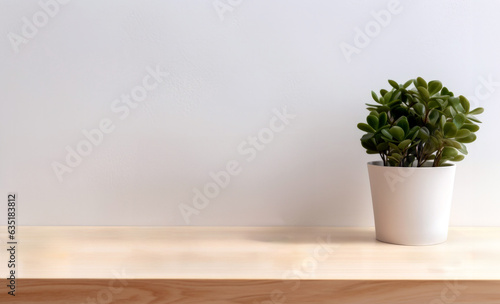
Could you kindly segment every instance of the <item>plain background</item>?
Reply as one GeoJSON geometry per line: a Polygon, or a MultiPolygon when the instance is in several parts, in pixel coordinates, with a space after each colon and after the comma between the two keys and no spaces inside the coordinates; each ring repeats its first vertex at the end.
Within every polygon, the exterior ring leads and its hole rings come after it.
{"type": "Polygon", "coordinates": [[[454,92],[469,97],[474,105],[486,108],[477,141],[469,146],[469,156],[458,164],[451,221],[454,226],[500,226],[499,162],[500,98],[500,1],[400,1],[398,8],[402,10],[377,28],[375,13],[388,9],[389,1],[220,0],[218,13],[212,0],[181,1],[75,0],[65,4],[16,52],[9,37],[20,35],[25,22],[42,10],[38,1],[2,0],[0,5],[0,192],[4,198],[0,208],[0,224],[6,224],[6,194],[12,190],[19,194],[19,225],[299,225],[372,226],[373,219],[366,162],[378,159],[365,154],[358,141],[362,134],[355,126],[366,117],[365,103],[371,100],[370,91],[388,87],[387,78],[401,82],[420,76],[427,80],[438,79],[454,92]],[[60,183],[51,167],[53,162],[64,162],[67,146],[74,147],[83,139],[82,130],[96,128],[104,117],[111,119],[116,128],[60,183]],[[179,209],[180,204],[193,205],[194,188],[201,189],[211,181],[210,172],[222,171],[231,159],[240,163],[241,172],[186,223],[179,209]],[[147,74],[146,68],[160,66],[170,74],[122,121],[111,109],[113,100],[131,92],[147,74]],[[273,111],[284,107],[296,116],[250,162],[238,150],[238,146],[267,127],[275,115],[273,111]],[[355,38],[368,29],[372,36],[347,59],[341,48],[344,43],[356,47],[355,38]]]}

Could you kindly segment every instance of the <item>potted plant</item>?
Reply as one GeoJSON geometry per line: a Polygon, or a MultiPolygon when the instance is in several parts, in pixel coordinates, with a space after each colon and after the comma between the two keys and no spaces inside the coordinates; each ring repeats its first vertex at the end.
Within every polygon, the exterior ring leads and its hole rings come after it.
{"type": "Polygon", "coordinates": [[[374,212],[376,235],[377,239],[384,242],[407,245],[430,245],[444,242],[447,238],[455,171],[455,166],[452,162],[462,161],[468,152],[465,144],[473,142],[476,138],[475,132],[479,130],[479,120],[474,116],[483,112],[483,108],[470,109],[470,103],[463,95],[457,97],[437,80],[427,82],[419,77],[401,84],[389,79],[391,90],[380,89],[380,96],[371,91],[375,104],[367,104],[369,112],[365,123],[359,123],[358,128],[366,133],[361,138],[361,144],[368,154],[379,154],[382,160],[368,163],[368,167],[374,212]]]}

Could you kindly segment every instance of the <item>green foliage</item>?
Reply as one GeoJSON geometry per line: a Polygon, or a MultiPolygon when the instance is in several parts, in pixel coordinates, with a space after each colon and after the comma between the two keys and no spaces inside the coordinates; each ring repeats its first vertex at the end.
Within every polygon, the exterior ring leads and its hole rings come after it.
{"type": "Polygon", "coordinates": [[[483,108],[470,109],[470,102],[463,96],[455,97],[440,81],[434,80],[427,83],[423,78],[419,77],[410,80],[401,85],[394,81],[389,79],[390,91],[384,89],[380,90],[380,95],[373,91],[371,93],[372,97],[376,104],[367,104],[369,113],[365,123],[359,123],[358,128],[366,133],[361,137],[361,144],[366,150],[368,154],[379,154],[385,166],[397,166],[402,167],[421,166],[427,161],[433,160],[433,166],[440,166],[449,161],[461,161],[468,154],[465,144],[475,141],[480,121],[474,116],[483,113],[483,108]]]}

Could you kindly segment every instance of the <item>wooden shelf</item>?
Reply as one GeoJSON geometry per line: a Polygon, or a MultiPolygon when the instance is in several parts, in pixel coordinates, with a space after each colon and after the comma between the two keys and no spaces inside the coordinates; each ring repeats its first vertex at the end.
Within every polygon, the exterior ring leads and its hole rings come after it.
{"type": "MultiPolygon", "coordinates": [[[[398,246],[375,241],[374,228],[291,227],[27,227],[18,227],[18,288],[16,300],[37,303],[42,299],[48,303],[81,303],[88,298],[112,296],[111,303],[267,303],[283,303],[284,296],[287,303],[376,303],[375,298],[384,303],[444,303],[453,297],[453,303],[500,303],[500,228],[450,228],[448,243],[431,246],[398,246]]],[[[1,276],[5,278],[7,257],[4,252],[0,257],[1,276]]],[[[5,284],[1,285],[0,303],[6,296],[5,284]]],[[[1,226],[1,240],[6,241],[6,228],[1,226]]]]}

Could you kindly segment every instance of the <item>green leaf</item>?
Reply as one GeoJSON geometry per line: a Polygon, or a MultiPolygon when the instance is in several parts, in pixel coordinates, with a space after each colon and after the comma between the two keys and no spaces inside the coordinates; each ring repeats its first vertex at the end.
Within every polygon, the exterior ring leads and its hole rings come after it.
{"type": "Polygon", "coordinates": [[[387,124],[387,115],[384,111],[383,113],[380,113],[379,120],[378,128],[381,128],[387,124]]]}
{"type": "Polygon", "coordinates": [[[439,126],[442,131],[444,128],[444,126],[447,120],[445,116],[443,115],[441,115],[439,122],[439,126]]]}
{"type": "Polygon", "coordinates": [[[416,126],[414,126],[408,133],[407,138],[411,139],[413,141],[416,139],[419,134],[420,127],[416,126]]]}
{"type": "Polygon", "coordinates": [[[461,161],[466,157],[463,155],[458,155],[456,156],[451,160],[455,162],[461,161]]]}
{"type": "Polygon", "coordinates": [[[443,87],[441,82],[437,80],[433,80],[428,83],[428,90],[430,95],[433,95],[439,92],[441,89],[443,87]]]}
{"type": "Polygon", "coordinates": [[[379,152],[378,151],[370,150],[366,150],[366,153],[369,154],[379,154],[379,152]]]}
{"type": "Polygon", "coordinates": [[[429,103],[428,102],[428,107],[431,108],[440,108],[441,106],[441,105],[437,100],[431,99],[429,103]]]}
{"type": "Polygon", "coordinates": [[[417,89],[418,91],[422,97],[424,101],[429,101],[430,96],[428,91],[425,87],[421,86],[418,86],[417,89]]]}
{"type": "Polygon", "coordinates": [[[391,100],[393,96],[393,92],[391,91],[389,92],[388,92],[384,95],[384,99],[387,104],[390,104],[391,100]]]}
{"type": "Polygon", "coordinates": [[[393,136],[392,135],[388,130],[389,129],[382,129],[381,131],[382,135],[383,135],[388,138],[392,140],[393,136]]]}
{"type": "Polygon", "coordinates": [[[470,123],[465,123],[462,127],[462,129],[466,129],[472,132],[476,132],[481,128],[478,125],[470,123]]]}
{"type": "Polygon", "coordinates": [[[449,102],[455,110],[456,112],[461,113],[465,113],[465,110],[461,104],[460,99],[456,97],[452,97],[454,98],[449,98],[449,102]]]}
{"type": "Polygon", "coordinates": [[[401,155],[397,153],[394,153],[390,155],[389,158],[390,159],[396,163],[399,163],[400,162],[402,157],[401,155]]]}
{"type": "Polygon", "coordinates": [[[465,111],[465,113],[468,113],[470,109],[470,103],[464,96],[460,95],[459,98],[459,100],[462,106],[465,111]]]}
{"type": "Polygon", "coordinates": [[[459,129],[463,126],[466,120],[466,118],[464,114],[463,113],[459,113],[453,118],[453,122],[457,127],[459,129]]]}
{"type": "Polygon", "coordinates": [[[443,109],[447,107],[448,106],[448,102],[447,99],[439,98],[434,99],[440,104],[440,109],[443,109]]]}
{"type": "Polygon", "coordinates": [[[463,154],[466,155],[468,154],[468,151],[465,145],[466,144],[460,143],[459,142],[460,148],[458,148],[458,151],[463,154]]]}
{"type": "Polygon", "coordinates": [[[449,157],[442,157],[440,161],[439,160],[439,165],[437,166],[445,166],[443,165],[447,163],[446,162],[451,160],[453,158],[449,157]]]}
{"type": "Polygon", "coordinates": [[[406,117],[404,117],[404,116],[397,120],[396,125],[402,128],[404,132],[404,134],[407,134],[409,130],[409,123],[406,117]]]}
{"type": "Polygon", "coordinates": [[[381,89],[380,91],[380,95],[383,96],[388,92],[388,91],[384,89],[381,89]]]}
{"type": "Polygon", "coordinates": [[[429,114],[429,121],[432,125],[436,125],[437,122],[440,117],[440,114],[438,110],[432,109],[429,114]]]}
{"type": "Polygon", "coordinates": [[[402,108],[401,104],[401,100],[397,99],[399,100],[394,100],[389,103],[388,106],[392,109],[398,108],[402,108]]]}
{"type": "Polygon", "coordinates": [[[429,138],[430,134],[429,130],[425,127],[421,127],[423,128],[420,128],[419,134],[420,138],[424,141],[427,141],[429,138]]]}
{"type": "Polygon", "coordinates": [[[375,143],[371,140],[367,141],[361,141],[361,144],[365,149],[369,150],[376,151],[376,147],[375,143]]]}
{"type": "Polygon", "coordinates": [[[413,82],[412,78],[411,80],[409,80],[406,82],[405,83],[403,86],[404,89],[405,87],[405,89],[409,87],[413,82]]]}
{"type": "Polygon", "coordinates": [[[468,114],[478,115],[483,113],[484,112],[484,108],[480,107],[477,108],[469,112],[468,114]]]}
{"type": "Polygon", "coordinates": [[[458,155],[458,150],[452,147],[445,147],[443,150],[442,155],[446,157],[454,157],[458,155]]]}
{"type": "Polygon", "coordinates": [[[414,126],[407,132],[406,133],[407,137],[409,138],[413,136],[414,134],[418,132],[419,128],[418,126],[414,126]]]}
{"type": "Polygon", "coordinates": [[[445,109],[444,114],[448,117],[453,118],[457,113],[455,109],[451,106],[449,106],[445,109]]]}
{"type": "Polygon", "coordinates": [[[376,116],[372,115],[368,115],[366,119],[369,126],[376,130],[378,127],[379,120],[376,116]]]}
{"type": "Polygon", "coordinates": [[[457,132],[457,128],[455,124],[451,122],[446,122],[443,130],[444,134],[444,136],[448,138],[454,138],[457,132]]]}
{"type": "Polygon", "coordinates": [[[444,95],[453,96],[449,94],[452,92],[448,92],[450,91],[445,87],[442,87],[444,88],[441,90],[441,95],[444,95]]]}
{"type": "Polygon", "coordinates": [[[388,158],[389,163],[391,167],[398,167],[400,162],[400,160],[394,157],[390,156],[388,158]]]}
{"type": "Polygon", "coordinates": [[[401,99],[401,89],[396,89],[398,90],[394,90],[392,97],[394,99],[401,99]]]}
{"type": "Polygon", "coordinates": [[[393,143],[389,143],[389,147],[393,150],[392,153],[396,153],[395,152],[399,153],[400,151],[399,147],[393,143]]]}
{"type": "Polygon", "coordinates": [[[434,136],[430,136],[430,141],[428,143],[432,149],[430,150],[437,150],[440,145],[440,140],[434,136]]]}
{"type": "Polygon", "coordinates": [[[389,84],[395,89],[399,89],[400,87],[398,83],[396,81],[392,80],[388,80],[389,84]]]}
{"type": "Polygon", "coordinates": [[[415,108],[416,113],[422,117],[426,116],[425,115],[426,109],[425,111],[425,107],[422,103],[418,103],[413,106],[414,110],[415,108]]]}
{"type": "Polygon", "coordinates": [[[374,91],[371,91],[372,98],[378,103],[380,103],[379,99],[377,95],[374,91]]]}
{"type": "Polygon", "coordinates": [[[392,108],[390,112],[390,115],[395,118],[398,118],[402,116],[408,116],[409,113],[407,108],[401,107],[402,106],[397,106],[393,108],[392,108]]]}
{"type": "Polygon", "coordinates": [[[470,143],[474,142],[477,138],[477,136],[473,133],[468,136],[463,138],[459,138],[455,139],[459,142],[464,143],[470,143]]]}
{"type": "Polygon", "coordinates": [[[456,149],[460,149],[462,148],[462,144],[452,139],[444,139],[443,142],[445,145],[456,148],[456,149]]]}
{"type": "Polygon", "coordinates": [[[389,146],[390,145],[386,142],[385,142],[378,144],[376,148],[377,148],[377,151],[382,152],[387,150],[389,146]]]}
{"type": "Polygon", "coordinates": [[[405,149],[410,145],[412,141],[409,139],[407,139],[405,140],[400,143],[399,143],[398,147],[400,150],[404,150],[405,149]]]}
{"type": "Polygon", "coordinates": [[[387,106],[381,106],[377,108],[377,112],[381,113],[386,112],[387,112],[391,109],[387,106]]]}
{"type": "Polygon", "coordinates": [[[368,133],[364,134],[361,138],[362,141],[366,141],[369,140],[374,137],[374,133],[368,133]]]}
{"type": "Polygon", "coordinates": [[[477,119],[474,115],[469,114],[466,116],[468,120],[478,123],[481,123],[481,121],[477,119]]]}
{"type": "Polygon", "coordinates": [[[427,85],[426,81],[422,78],[421,77],[417,77],[416,81],[417,85],[416,84],[417,88],[419,86],[423,87],[427,89],[427,85]]]}
{"type": "Polygon", "coordinates": [[[470,131],[466,129],[461,129],[459,130],[458,130],[455,136],[457,138],[463,138],[468,137],[471,133],[472,135],[471,131],[470,131]]]}
{"type": "Polygon", "coordinates": [[[408,155],[406,158],[404,165],[404,167],[413,167],[413,163],[414,163],[416,157],[413,155],[408,155]]]}
{"type": "Polygon", "coordinates": [[[372,127],[367,124],[363,123],[360,123],[357,125],[358,129],[359,129],[366,132],[371,133],[375,133],[375,131],[372,127]]]}
{"type": "Polygon", "coordinates": [[[405,133],[403,129],[401,127],[397,126],[392,126],[389,131],[392,135],[395,138],[399,141],[402,141],[404,139],[405,133]]]}

